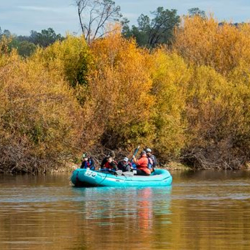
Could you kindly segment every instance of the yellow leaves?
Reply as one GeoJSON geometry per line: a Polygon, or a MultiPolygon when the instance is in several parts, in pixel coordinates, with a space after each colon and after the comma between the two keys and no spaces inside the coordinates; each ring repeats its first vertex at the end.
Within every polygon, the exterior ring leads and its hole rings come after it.
{"type": "Polygon", "coordinates": [[[183,21],[183,27],[175,30],[176,40],[174,47],[178,52],[181,55],[190,62],[199,65],[207,65],[213,67],[217,71],[223,74],[228,74],[234,67],[238,65],[239,61],[244,58],[249,61],[250,57],[250,50],[249,45],[250,39],[249,32],[250,28],[249,25],[236,26],[231,23],[223,23],[219,24],[218,21],[211,17],[204,19],[198,16],[193,17],[186,17],[183,21]]]}
{"type": "Polygon", "coordinates": [[[183,24],[176,32],[176,40],[172,50],[163,47],[150,51],[138,48],[134,40],[126,40],[117,32],[111,32],[107,37],[96,40],[88,47],[83,37],[68,36],[63,42],[57,42],[45,49],[40,49],[29,59],[21,60],[15,52],[0,55],[0,127],[4,133],[0,131],[0,140],[10,141],[11,135],[14,139],[21,138],[28,146],[31,154],[42,157],[50,157],[58,155],[67,155],[84,144],[85,149],[99,144],[113,149],[131,147],[138,144],[149,145],[166,158],[176,156],[186,147],[204,147],[224,141],[243,141],[248,146],[246,138],[250,132],[250,97],[250,47],[250,25],[235,26],[225,23],[221,25],[212,17],[205,19],[196,16],[192,18],[186,17],[183,24]]]}
{"type": "Polygon", "coordinates": [[[9,48],[8,48],[10,41],[11,43],[11,38],[7,38],[6,36],[1,36],[0,39],[0,57],[4,57],[2,56],[9,54],[9,48]]]}
{"type": "Polygon", "coordinates": [[[237,106],[234,97],[235,88],[226,78],[222,76],[213,69],[209,67],[202,66],[200,67],[194,67],[194,73],[189,84],[186,107],[187,111],[187,117],[189,128],[188,136],[190,141],[189,147],[209,147],[212,145],[216,145],[224,140],[230,141],[235,133],[235,126],[238,122],[239,117],[238,116],[237,106]]]}
{"type": "Polygon", "coordinates": [[[249,122],[250,114],[248,108],[250,103],[249,99],[250,74],[249,76],[250,50],[250,28],[249,24],[244,24],[235,26],[231,23],[220,23],[212,17],[204,19],[197,16],[192,18],[188,17],[184,18],[182,26],[176,30],[176,42],[173,46],[175,51],[185,59],[193,69],[193,71],[187,91],[186,115],[188,120],[190,134],[193,139],[192,143],[202,147],[206,147],[211,144],[220,146],[220,142],[227,142],[227,146],[234,151],[237,147],[246,152],[250,145],[247,140],[250,129],[249,122]]]}
{"type": "Polygon", "coordinates": [[[27,155],[23,155],[22,158],[29,157],[37,157],[37,159],[45,158],[56,161],[60,155],[67,155],[71,153],[76,144],[82,129],[80,119],[80,108],[69,87],[62,77],[56,81],[51,75],[44,65],[33,59],[27,60],[22,60],[15,55],[10,55],[8,60],[12,62],[0,67],[0,95],[1,99],[0,110],[0,130],[5,132],[0,134],[0,141],[11,145],[18,150],[27,152],[27,155]],[[14,145],[15,141],[19,141],[21,145],[14,145]]]}
{"type": "Polygon", "coordinates": [[[55,80],[61,79],[62,76],[67,80],[72,87],[76,87],[77,83],[81,85],[86,84],[87,80],[88,71],[92,64],[91,62],[92,60],[86,42],[83,37],[75,37],[68,35],[65,40],[56,42],[44,50],[42,49],[38,50],[32,58],[35,62],[42,63],[49,71],[52,76],[55,77],[55,80]]]}
{"type": "Polygon", "coordinates": [[[95,60],[96,67],[94,71],[91,71],[88,79],[89,81],[90,104],[85,106],[86,110],[93,109],[92,123],[94,128],[98,126],[103,128],[102,132],[99,129],[99,133],[106,133],[105,131],[112,131],[113,140],[111,144],[115,145],[127,141],[137,141],[140,133],[134,128],[140,129],[141,133],[147,133],[145,125],[151,117],[150,109],[154,103],[154,98],[151,94],[152,82],[148,68],[148,57],[145,51],[136,47],[135,41],[123,39],[120,34],[115,34],[99,40],[92,43],[91,48],[91,52],[95,60]],[[130,131],[132,125],[135,132],[130,131]]]}
{"type": "Polygon", "coordinates": [[[163,49],[158,49],[153,54],[151,59],[153,63],[151,69],[152,73],[153,85],[152,92],[156,98],[156,102],[154,108],[154,124],[156,128],[155,131],[155,139],[154,146],[160,153],[164,153],[166,156],[171,154],[174,155],[178,154],[185,142],[184,134],[185,122],[183,118],[183,114],[185,109],[187,87],[190,76],[190,72],[183,59],[175,54],[168,53],[163,49]]]}

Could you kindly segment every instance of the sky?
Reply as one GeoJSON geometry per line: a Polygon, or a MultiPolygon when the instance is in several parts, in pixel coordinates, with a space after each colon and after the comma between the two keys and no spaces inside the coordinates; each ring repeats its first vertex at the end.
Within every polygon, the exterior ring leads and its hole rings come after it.
{"type": "MultiPolygon", "coordinates": [[[[53,28],[57,34],[58,33],[64,35],[68,32],[71,33],[80,34],[80,27],[77,13],[77,9],[75,5],[75,0],[0,0],[0,26],[2,31],[6,29],[17,35],[30,35],[30,30],[41,31],[42,29],[53,28]]],[[[216,18],[220,21],[245,22],[250,22],[250,0],[178,0],[112,0],[121,7],[121,14],[130,20],[130,24],[137,24],[137,18],[142,14],[150,16],[150,12],[154,11],[159,7],[164,7],[164,9],[176,9],[178,15],[188,14],[188,9],[196,7],[209,13],[213,13],[216,18]]]]}

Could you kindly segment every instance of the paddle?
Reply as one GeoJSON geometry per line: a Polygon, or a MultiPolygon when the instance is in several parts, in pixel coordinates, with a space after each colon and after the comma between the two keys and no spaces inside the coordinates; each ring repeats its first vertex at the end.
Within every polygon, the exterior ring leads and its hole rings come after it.
{"type": "Polygon", "coordinates": [[[138,147],[135,149],[131,159],[131,163],[134,157],[135,157],[139,150],[140,146],[136,146],[138,147]]]}
{"type": "Polygon", "coordinates": [[[134,169],[133,160],[134,156],[135,157],[139,150],[140,146],[137,146],[137,147],[134,151],[131,161],[130,161],[134,169]]]}

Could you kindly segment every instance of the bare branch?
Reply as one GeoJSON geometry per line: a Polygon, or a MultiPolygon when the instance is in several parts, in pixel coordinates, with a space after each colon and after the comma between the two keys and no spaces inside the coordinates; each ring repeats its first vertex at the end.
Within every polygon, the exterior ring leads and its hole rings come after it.
{"type": "Polygon", "coordinates": [[[82,32],[83,33],[84,33],[84,29],[85,27],[82,21],[82,13],[86,8],[88,6],[89,0],[75,0],[77,8],[78,8],[78,16],[82,32]]]}
{"type": "Polygon", "coordinates": [[[104,36],[105,32],[105,26],[108,21],[114,21],[119,20],[122,16],[120,13],[120,6],[115,6],[115,2],[111,0],[75,0],[78,11],[78,16],[82,32],[84,35],[87,42],[90,43],[96,38],[104,36]]]}

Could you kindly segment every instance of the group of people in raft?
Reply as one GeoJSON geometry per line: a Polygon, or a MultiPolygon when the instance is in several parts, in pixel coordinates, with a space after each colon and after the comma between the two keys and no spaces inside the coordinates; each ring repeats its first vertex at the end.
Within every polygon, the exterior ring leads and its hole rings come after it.
{"type": "MultiPolygon", "coordinates": [[[[102,161],[101,166],[101,171],[105,170],[106,171],[115,171],[120,170],[123,172],[128,172],[133,171],[137,175],[149,175],[153,172],[155,167],[156,167],[157,163],[156,157],[152,154],[152,150],[149,148],[147,148],[141,152],[139,159],[137,159],[134,155],[131,162],[127,157],[125,157],[120,161],[119,162],[115,161],[115,156],[111,153],[105,157],[102,161]]],[[[85,152],[82,157],[82,163],[80,168],[88,168],[92,170],[95,170],[95,163],[92,157],[87,155],[85,152]]]]}

